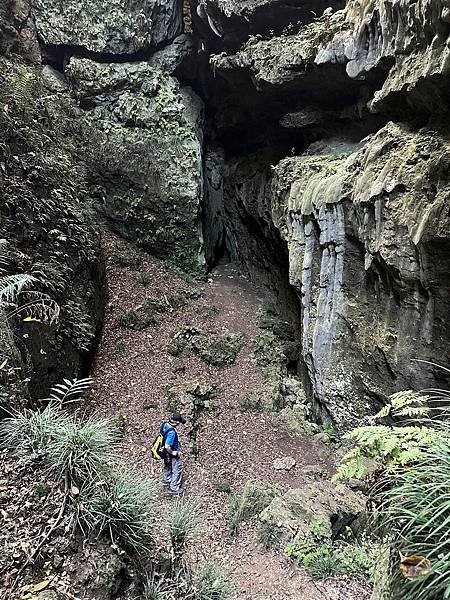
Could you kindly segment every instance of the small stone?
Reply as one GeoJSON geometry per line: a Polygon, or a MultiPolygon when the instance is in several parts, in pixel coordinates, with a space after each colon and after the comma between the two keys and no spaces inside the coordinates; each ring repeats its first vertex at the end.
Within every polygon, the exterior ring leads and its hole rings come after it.
{"type": "Polygon", "coordinates": [[[294,458],[290,457],[282,457],[276,459],[273,464],[273,468],[276,470],[283,470],[288,471],[292,469],[296,464],[296,462],[294,458]]]}

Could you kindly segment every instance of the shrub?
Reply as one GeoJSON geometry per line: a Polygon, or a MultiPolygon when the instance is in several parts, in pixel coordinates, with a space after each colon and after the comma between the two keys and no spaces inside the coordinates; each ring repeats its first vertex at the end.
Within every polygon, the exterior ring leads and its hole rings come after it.
{"type": "Polygon", "coordinates": [[[82,529],[95,532],[99,535],[105,532],[111,536],[113,544],[118,540],[127,546],[138,552],[147,550],[153,546],[153,539],[151,530],[156,512],[156,503],[157,489],[153,481],[120,466],[116,465],[104,480],[90,481],[83,486],[77,499],[77,521],[82,529]]]}
{"type": "Polygon", "coordinates": [[[374,560],[372,548],[368,544],[362,545],[356,545],[341,540],[337,541],[333,540],[329,531],[318,521],[311,524],[310,530],[307,535],[293,541],[285,550],[286,554],[304,567],[307,572],[315,579],[324,579],[341,575],[370,577],[374,560]]]}
{"type": "Polygon", "coordinates": [[[241,494],[232,497],[230,501],[227,519],[230,531],[234,535],[238,535],[240,524],[248,520],[254,516],[262,512],[270,503],[276,494],[276,488],[269,486],[265,483],[251,481],[247,481],[241,494]]]}

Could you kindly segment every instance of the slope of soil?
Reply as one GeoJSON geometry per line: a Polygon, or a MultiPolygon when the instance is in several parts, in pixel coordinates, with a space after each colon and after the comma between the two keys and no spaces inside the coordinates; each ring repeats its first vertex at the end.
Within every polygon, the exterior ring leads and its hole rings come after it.
{"type": "MultiPolygon", "coordinates": [[[[308,478],[301,470],[307,465],[321,465],[325,469],[332,467],[331,450],[310,436],[293,434],[274,426],[267,412],[246,412],[242,406],[242,399],[252,391],[261,390],[267,385],[252,355],[252,342],[260,332],[255,321],[258,310],[273,298],[250,283],[231,264],[218,268],[205,283],[188,282],[149,256],[137,253],[130,245],[108,234],[104,238],[109,289],[109,298],[104,329],[93,372],[96,385],[93,403],[98,412],[116,417],[124,424],[124,455],[151,476],[160,478],[159,465],[156,470],[151,463],[148,450],[161,423],[168,415],[168,388],[190,381],[217,386],[217,395],[211,400],[212,406],[200,414],[197,440],[199,452],[197,459],[192,453],[192,440],[181,429],[180,437],[183,444],[186,494],[198,499],[206,526],[202,541],[202,554],[227,568],[240,590],[239,598],[261,600],[289,598],[310,600],[368,598],[366,587],[342,582],[313,583],[305,574],[283,558],[280,552],[262,552],[251,528],[245,526],[237,538],[229,536],[226,518],[229,495],[222,490],[225,483],[233,493],[239,493],[248,479],[277,483],[283,489],[300,485],[308,478]],[[210,331],[243,334],[245,342],[234,364],[220,368],[208,365],[192,353],[173,356],[166,351],[173,335],[187,325],[210,331]],[[139,331],[127,329],[120,325],[121,317],[133,308],[139,311],[147,300],[159,302],[162,307],[155,324],[139,331]],[[290,473],[273,470],[273,459],[286,455],[294,457],[297,465],[290,473]]],[[[171,499],[162,497],[161,502],[170,503],[171,499]]]]}

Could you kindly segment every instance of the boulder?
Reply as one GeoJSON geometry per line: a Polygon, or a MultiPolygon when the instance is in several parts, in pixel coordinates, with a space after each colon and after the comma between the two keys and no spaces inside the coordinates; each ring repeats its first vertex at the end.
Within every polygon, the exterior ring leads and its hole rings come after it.
{"type": "Polygon", "coordinates": [[[40,40],[47,45],[77,46],[93,52],[119,55],[136,53],[141,50],[150,48],[174,38],[181,33],[183,20],[181,3],[176,0],[137,0],[129,3],[124,0],[109,0],[107,5],[97,0],[81,3],[77,0],[67,0],[62,4],[53,0],[32,0],[32,13],[40,40]]]}
{"type": "Polygon", "coordinates": [[[276,496],[265,510],[260,514],[261,521],[276,524],[294,536],[307,535],[312,525],[319,523],[334,537],[336,536],[354,521],[364,511],[365,503],[363,496],[356,493],[341,484],[332,483],[328,480],[309,482],[300,488],[290,490],[281,496],[276,496]]]}
{"type": "Polygon", "coordinates": [[[206,363],[214,366],[221,367],[234,363],[244,343],[243,335],[227,333],[221,334],[209,331],[203,331],[194,327],[185,327],[172,338],[168,348],[169,353],[175,356],[180,355],[185,349],[195,353],[206,363]]]}
{"type": "Polygon", "coordinates": [[[295,459],[292,457],[280,457],[282,458],[277,458],[273,463],[273,467],[275,470],[288,471],[292,470],[295,467],[296,463],[295,459]]]}

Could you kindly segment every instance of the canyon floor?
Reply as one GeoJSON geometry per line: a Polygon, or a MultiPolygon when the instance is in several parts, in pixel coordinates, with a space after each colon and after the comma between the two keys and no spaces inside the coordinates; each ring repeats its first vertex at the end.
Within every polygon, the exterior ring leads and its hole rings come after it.
{"type": "MultiPolygon", "coordinates": [[[[197,498],[204,523],[204,531],[197,548],[199,560],[213,560],[228,571],[238,590],[238,598],[259,600],[296,599],[363,600],[371,595],[366,585],[339,579],[319,583],[311,580],[305,572],[283,557],[281,549],[265,551],[258,545],[254,528],[245,525],[236,538],[230,535],[226,517],[230,494],[241,492],[248,479],[277,484],[283,489],[299,486],[308,478],[304,468],[309,465],[319,465],[328,472],[333,469],[333,449],[310,436],[293,434],[275,425],[268,412],[247,412],[242,399],[254,390],[263,390],[267,384],[253,356],[252,343],[260,333],[256,317],[259,310],[274,299],[267,291],[252,284],[231,264],[219,266],[205,282],[188,281],[155,259],[135,250],[125,242],[107,233],[104,238],[109,294],[104,328],[94,368],[95,392],[92,400],[95,411],[120,419],[124,426],[124,453],[126,460],[150,477],[160,478],[160,464],[152,464],[148,450],[162,422],[168,415],[168,389],[190,381],[215,386],[216,394],[209,409],[200,415],[197,442],[198,456],[195,456],[192,439],[181,430],[180,437],[183,444],[185,488],[186,497],[197,498]],[[245,342],[234,364],[220,368],[209,365],[193,354],[172,356],[167,350],[173,335],[187,326],[220,333],[238,333],[244,336],[245,342]],[[153,325],[139,331],[130,330],[120,326],[121,318],[132,309],[139,309],[150,300],[166,307],[153,325]],[[291,472],[274,471],[273,460],[286,455],[294,457],[297,464],[291,472]]],[[[172,500],[161,495],[162,508],[166,508],[172,500]]]]}

